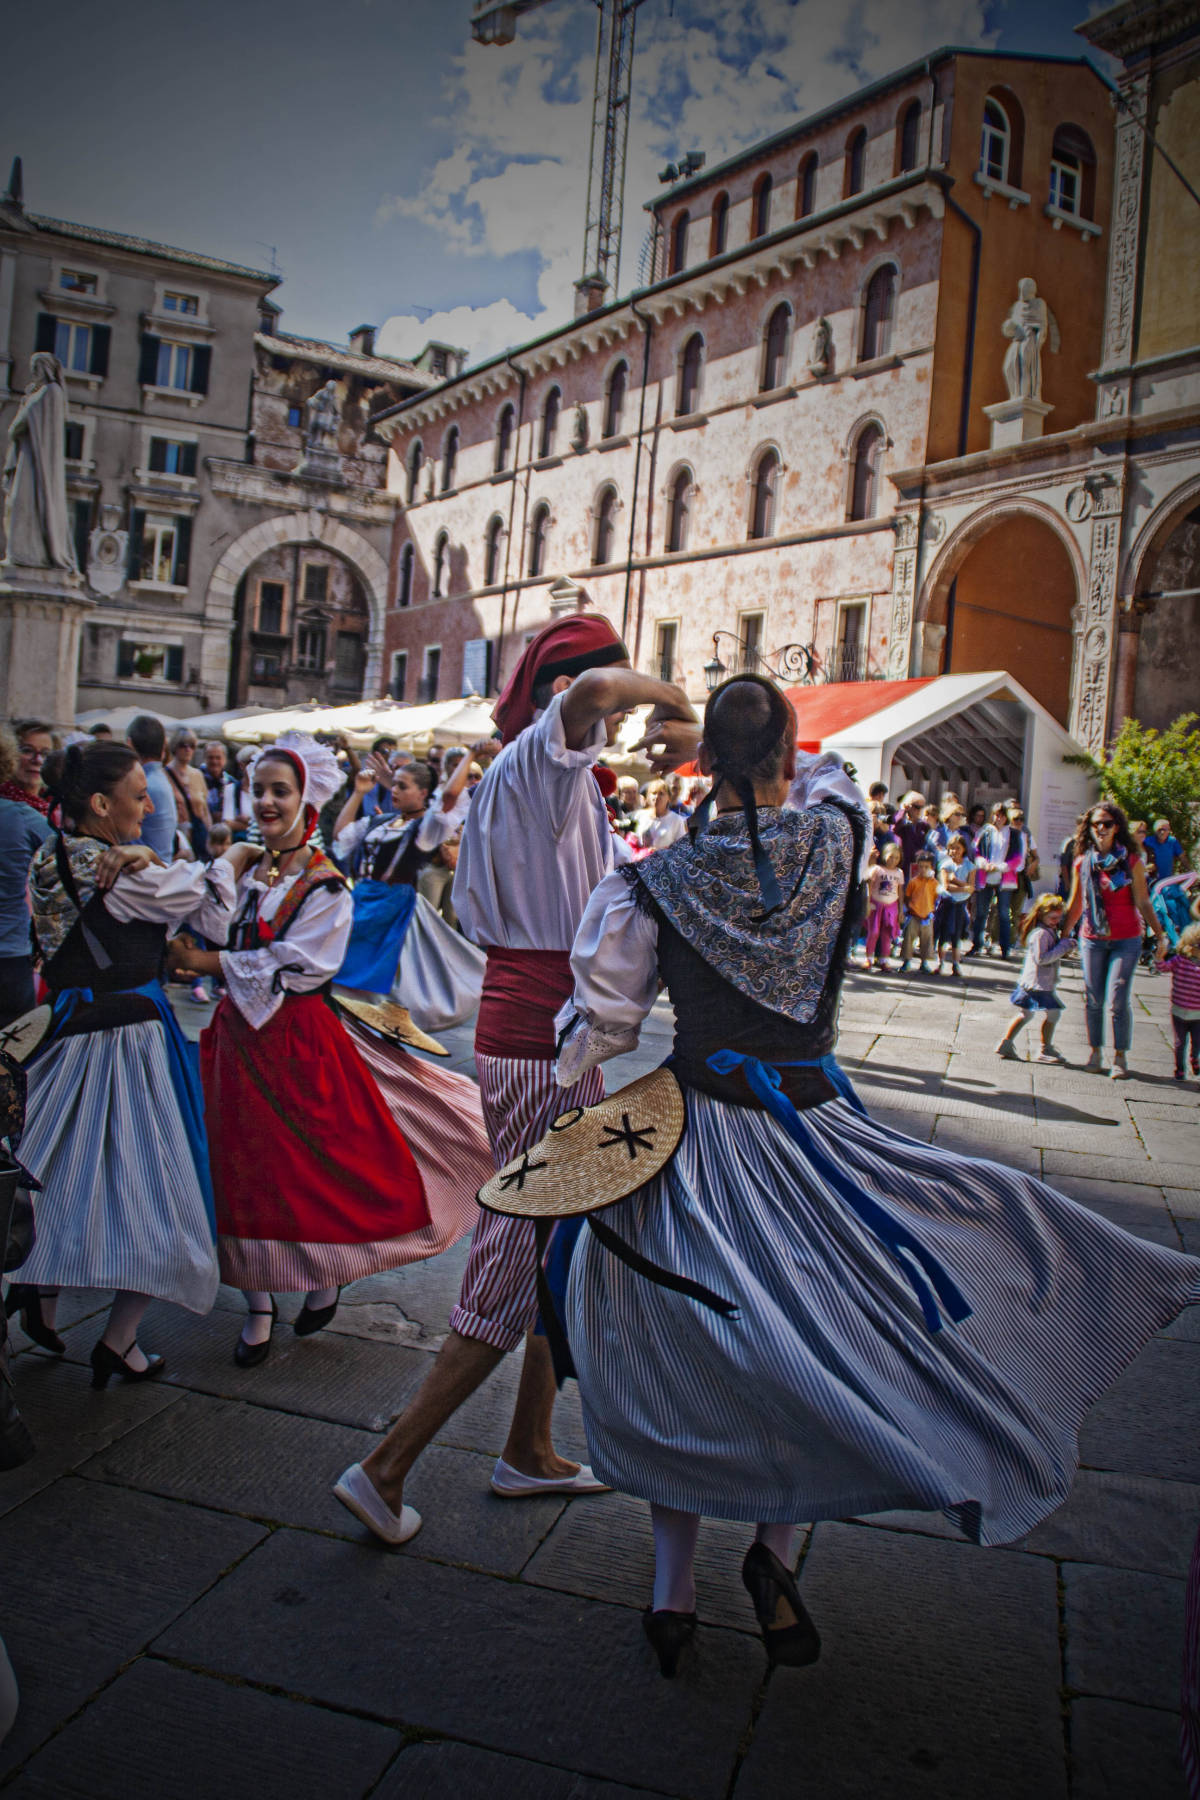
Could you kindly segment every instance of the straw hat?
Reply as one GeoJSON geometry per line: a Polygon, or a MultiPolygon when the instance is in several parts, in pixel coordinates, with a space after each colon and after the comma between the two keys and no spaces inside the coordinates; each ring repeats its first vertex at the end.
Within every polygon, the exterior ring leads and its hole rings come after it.
{"type": "Polygon", "coordinates": [[[0,1053],[19,1064],[25,1063],[46,1037],[51,1025],[53,1014],[51,1005],[43,1004],[23,1014],[0,1030],[0,1053]]]}
{"type": "Polygon", "coordinates": [[[415,1025],[407,1008],[389,1001],[378,1004],[344,996],[340,994],[335,997],[337,1005],[375,1033],[405,1046],[420,1049],[438,1056],[447,1057],[451,1054],[448,1049],[415,1025]]]}
{"type": "Polygon", "coordinates": [[[670,1070],[661,1067],[590,1108],[573,1108],[554,1121],[544,1139],[502,1168],[478,1193],[479,1205],[496,1213],[529,1218],[560,1218],[584,1215],[616,1203],[642,1187],[668,1163],[677,1148],[686,1123],[682,1091],[670,1070]]]}

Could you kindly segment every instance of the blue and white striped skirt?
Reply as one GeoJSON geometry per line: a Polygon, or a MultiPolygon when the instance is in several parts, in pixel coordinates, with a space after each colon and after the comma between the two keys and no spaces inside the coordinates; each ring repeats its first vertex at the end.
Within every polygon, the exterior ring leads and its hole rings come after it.
{"type": "Polygon", "coordinates": [[[163,1027],[155,1020],[57,1040],[30,1065],[26,1128],[20,1144],[20,1160],[43,1184],[34,1198],[37,1241],[15,1278],[27,1283],[143,1292],[203,1314],[212,1308],[218,1284],[215,1244],[169,1065],[163,1027]]]}
{"type": "Polygon", "coordinates": [[[568,1285],[567,1316],[593,1468],[605,1481],[644,1500],[715,1517],[769,1522],[810,1521],[897,1509],[944,1510],[977,1542],[1000,1545],[1018,1539],[1061,1504],[1072,1485],[1080,1421],[1146,1340],[1200,1293],[1200,1261],[1134,1238],[1034,1178],[994,1163],[937,1150],[877,1124],[838,1099],[801,1115],[819,1149],[917,1236],[962,1288],[974,1311],[964,1323],[930,1334],[904,1271],[769,1115],[688,1090],[686,1132],[674,1160],[647,1187],[603,1213],[604,1221],[651,1262],[699,1282],[738,1306],[734,1319],[648,1281],[607,1252],[589,1230],[581,1234],[568,1285]]]}

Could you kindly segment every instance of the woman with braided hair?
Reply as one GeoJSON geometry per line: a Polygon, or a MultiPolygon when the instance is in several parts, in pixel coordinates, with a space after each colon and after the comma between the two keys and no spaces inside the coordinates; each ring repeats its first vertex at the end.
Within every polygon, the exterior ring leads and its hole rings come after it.
{"type": "Polygon", "coordinates": [[[796,754],[792,708],[770,683],[748,675],[726,682],[709,698],[698,759],[714,788],[688,839],[606,877],[594,891],[573,945],[574,994],[555,1021],[563,1036],[557,1078],[567,1088],[602,1060],[632,1049],[662,980],[676,1009],[672,1071],[683,1092],[686,1122],[676,1153],[643,1187],[604,1210],[598,1231],[583,1230],[569,1270],[565,1316],[596,1477],[651,1503],[656,1553],[655,1589],[643,1625],[668,1676],[696,1628],[693,1558],[700,1515],[758,1522],[742,1571],[772,1663],[811,1663],[820,1647],[792,1576],[794,1523],[901,1509],[944,1510],[978,1544],[1006,1544],[1028,1532],[1066,1498],[1075,1468],[1080,1419],[1146,1339],[1200,1293],[1200,1262],[1129,1236],[1029,1176],[921,1143],[870,1120],[834,1059],[837,1008],[870,816],[838,758],[796,754]]]}

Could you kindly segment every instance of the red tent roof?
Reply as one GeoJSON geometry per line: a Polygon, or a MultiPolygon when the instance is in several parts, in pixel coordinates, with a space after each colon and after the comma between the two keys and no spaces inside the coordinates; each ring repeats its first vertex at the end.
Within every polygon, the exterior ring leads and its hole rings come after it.
{"type": "Polygon", "coordinates": [[[894,681],[871,681],[835,683],[790,688],[785,692],[797,715],[797,748],[817,753],[825,740],[882,711],[887,707],[935,679],[929,677],[894,681]]]}

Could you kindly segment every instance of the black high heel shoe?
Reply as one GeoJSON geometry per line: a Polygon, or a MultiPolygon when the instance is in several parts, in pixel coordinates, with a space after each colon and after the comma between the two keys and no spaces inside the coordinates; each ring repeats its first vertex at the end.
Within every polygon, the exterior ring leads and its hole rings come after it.
{"type": "Polygon", "coordinates": [[[661,1674],[667,1678],[675,1678],[681,1653],[693,1640],[697,1624],[696,1612],[684,1613],[667,1610],[656,1611],[648,1607],[642,1613],[643,1630],[658,1658],[661,1674]]]}
{"type": "Polygon", "coordinates": [[[748,1550],[743,1563],[742,1578],[752,1600],[771,1666],[801,1667],[813,1663],[819,1658],[821,1646],[819,1634],[802,1602],[793,1576],[782,1561],[763,1543],[755,1542],[748,1550]]]}
{"type": "Polygon", "coordinates": [[[294,1332],[296,1336],[301,1337],[314,1334],[324,1328],[335,1316],[340,1301],[341,1287],[339,1287],[334,1302],[325,1307],[310,1310],[306,1301],[294,1322],[294,1332]]]}
{"type": "Polygon", "coordinates": [[[93,1347],[90,1359],[93,1373],[91,1385],[94,1390],[103,1390],[114,1375],[128,1382],[142,1382],[158,1377],[166,1369],[165,1359],[162,1355],[147,1353],[147,1366],[143,1369],[136,1369],[130,1366],[126,1360],[101,1339],[93,1347]]]}
{"type": "MultiPolygon", "coordinates": [[[[240,1333],[233,1352],[234,1363],[240,1368],[251,1368],[259,1365],[266,1360],[270,1353],[271,1345],[271,1336],[258,1343],[250,1344],[240,1333]]],[[[272,1295],[269,1315],[272,1321],[272,1332],[278,1317],[276,1302],[272,1295]]],[[[249,1316],[268,1316],[266,1309],[249,1309],[249,1316]]]]}
{"type": "Polygon", "coordinates": [[[19,1311],[21,1328],[30,1339],[41,1347],[57,1355],[65,1354],[66,1345],[55,1329],[44,1321],[41,1309],[41,1296],[37,1287],[33,1285],[15,1283],[10,1285],[4,1302],[6,1316],[10,1318],[19,1311]]]}

